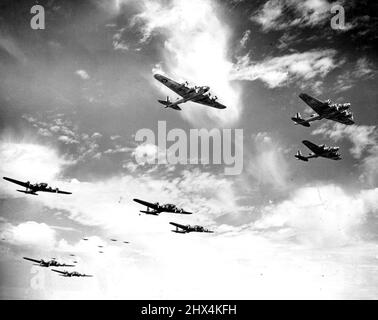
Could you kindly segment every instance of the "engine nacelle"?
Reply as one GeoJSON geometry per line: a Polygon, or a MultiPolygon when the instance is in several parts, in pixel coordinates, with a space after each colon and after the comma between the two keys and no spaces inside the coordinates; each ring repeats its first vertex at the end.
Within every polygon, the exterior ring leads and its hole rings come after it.
{"type": "Polygon", "coordinates": [[[340,111],[344,111],[350,108],[350,103],[345,103],[340,105],[339,104],[339,109],[340,111]]]}

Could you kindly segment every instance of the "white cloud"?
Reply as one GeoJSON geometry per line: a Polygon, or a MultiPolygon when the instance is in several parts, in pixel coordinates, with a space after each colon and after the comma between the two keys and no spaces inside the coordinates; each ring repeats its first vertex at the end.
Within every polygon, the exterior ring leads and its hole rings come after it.
{"type": "MultiPolygon", "coordinates": [[[[251,18],[251,20],[261,25],[264,31],[277,30],[282,30],[294,27],[312,27],[318,25],[322,25],[326,23],[330,23],[332,6],[343,3],[343,1],[338,1],[330,3],[326,0],[268,0],[251,18]]],[[[345,30],[349,30],[352,26],[349,25],[345,30]]]]}
{"type": "Polygon", "coordinates": [[[344,191],[341,187],[334,185],[326,185],[322,186],[313,186],[305,187],[295,191],[290,199],[284,201],[276,205],[269,206],[264,209],[262,218],[253,224],[255,228],[268,230],[274,228],[281,228],[282,232],[273,231],[275,237],[280,236],[295,238],[298,241],[313,246],[328,247],[348,245],[362,241],[360,237],[361,231],[359,228],[365,223],[369,214],[378,211],[378,189],[363,190],[356,194],[351,195],[344,191]]]}
{"type": "Polygon", "coordinates": [[[359,159],[362,171],[360,179],[367,182],[371,185],[375,185],[378,180],[378,131],[376,126],[369,126],[359,125],[345,126],[341,124],[335,123],[333,124],[324,124],[312,132],[312,134],[321,134],[326,137],[330,138],[334,141],[339,141],[342,139],[348,139],[352,144],[350,152],[355,159],[359,159]]]}
{"type": "Polygon", "coordinates": [[[104,150],[104,154],[110,154],[125,153],[130,152],[134,149],[128,147],[124,147],[118,146],[120,147],[117,147],[113,149],[109,149],[105,151],[104,150]]]}
{"type": "MultiPolygon", "coordinates": [[[[213,94],[218,96],[220,101],[228,107],[226,112],[209,108],[196,106],[189,102],[181,114],[194,125],[207,127],[214,120],[223,125],[235,123],[239,118],[241,109],[240,100],[240,91],[237,86],[230,83],[230,73],[233,65],[227,58],[230,32],[225,22],[219,18],[217,4],[210,0],[195,0],[191,1],[181,0],[175,0],[168,4],[162,1],[143,1],[141,13],[134,17],[134,23],[141,25],[143,36],[141,42],[147,41],[155,34],[162,34],[165,38],[161,53],[164,60],[164,69],[169,76],[179,81],[188,81],[197,85],[209,85],[213,94]]],[[[170,92],[159,85],[165,95],[170,92]]]]}
{"type": "Polygon", "coordinates": [[[329,49],[327,50],[316,50],[300,53],[294,53],[278,57],[271,57],[259,62],[253,62],[248,55],[239,58],[233,72],[233,79],[238,80],[246,80],[253,81],[259,79],[265,83],[271,88],[285,86],[297,80],[307,81],[316,78],[323,78],[332,70],[339,66],[335,61],[336,50],[329,49]]]}
{"type": "Polygon", "coordinates": [[[103,135],[100,133],[97,132],[93,133],[91,137],[94,139],[98,139],[102,137],[103,135]]]}
{"type": "Polygon", "coordinates": [[[362,57],[357,60],[356,65],[354,72],[354,75],[358,78],[366,77],[367,76],[372,76],[375,72],[375,68],[373,64],[370,60],[365,57],[362,57]]]}
{"type": "Polygon", "coordinates": [[[246,30],[243,35],[242,39],[240,40],[240,44],[241,48],[245,48],[247,43],[249,40],[251,32],[251,30],[246,30]]]}
{"type": "Polygon", "coordinates": [[[264,30],[268,30],[273,28],[276,27],[276,19],[277,19],[282,16],[283,9],[283,2],[279,1],[274,1],[270,0],[269,2],[268,0],[260,10],[257,15],[251,17],[251,20],[257,22],[263,26],[264,30]]]}
{"type": "Polygon", "coordinates": [[[90,79],[90,77],[88,73],[84,70],[80,69],[82,70],[78,70],[75,72],[81,79],[86,80],[90,79]]]}
{"type": "Polygon", "coordinates": [[[323,124],[318,128],[313,131],[312,134],[321,134],[326,137],[330,138],[336,142],[346,138],[350,140],[353,145],[350,151],[353,156],[358,159],[362,156],[363,152],[370,147],[374,145],[378,144],[378,135],[376,126],[372,126],[358,125],[347,126],[337,123],[331,124],[323,124]]]}
{"type": "Polygon", "coordinates": [[[125,28],[122,28],[116,32],[113,36],[113,48],[116,50],[122,50],[126,51],[129,50],[129,46],[123,41],[122,40],[122,35],[125,30],[125,28]]]}
{"type": "Polygon", "coordinates": [[[339,75],[336,80],[335,85],[335,91],[340,92],[348,90],[355,86],[357,82],[358,83],[375,78],[377,73],[375,65],[371,61],[365,57],[362,57],[357,60],[353,69],[352,70],[348,70],[339,75]]]}
{"type": "Polygon", "coordinates": [[[145,144],[138,145],[135,149],[132,154],[136,159],[145,159],[144,163],[154,163],[154,162],[158,157],[158,148],[156,145],[148,143],[143,143],[145,144]]]}
{"type": "Polygon", "coordinates": [[[69,162],[61,158],[57,152],[53,149],[39,144],[18,142],[8,142],[2,141],[0,144],[0,158],[1,166],[0,171],[2,176],[6,176],[22,180],[26,179],[31,181],[35,180],[40,182],[45,181],[49,182],[56,179],[64,166],[68,164],[69,162]]]}
{"type": "Polygon", "coordinates": [[[7,241],[12,244],[15,245],[32,248],[32,249],[49,250],[55,246],[56,242],[56,231],[44,223],[39,223],[32,221],[27,221],[15,226],[10,224],[3,226],[1,232],[2,236],[6,237],[7,241]]]}
{"type": "Polygon", "coordinates": [[[65,144],[79,144],[79,141],[73,138],[63,135],[58,137],[58,141],[59,141],[65,144]]]}
{"type": "Polygon", "coordinates": [[[278,142],[274,142],[272,138],[267,133],[259,133],[254,138],[254,150],[250,157],[247,167],[247,172],[256,180],[258,184],[267,184],[279,189],[286,188],[290,188],[288,178],[290,175],[290,169],[283,154],[283,150],[280,147],[278,142]]]}
{"type": "MultiPolygon", "coordinates": [[[[57,242],[49,228],[31,223],[16,229],[18,237],[33,234],[33,239],[25,238],[22,243],[54,243],[59,260],[63,253],[73,252],[80,256],[80,271],[96,275],[90,282],[83,282],[74,287],[68,287],[60,277],[48,277],[46,285],[54,289],[49,298],[131,298],[169,299],[212,298],[226,299],[277,298],[342,298],[351,294],[360,296],[359,287],[347,275],[372,254],[367,244],[363,247],[353,238],[348,239],[355,226],[359,226],[367,212],[377,210],[377,190],[367,190],[350,197],[340,187],[328,186],[320,189],[320,197],[326,208],[311,209],[300,207],[314,205],[314,188],[298,190],[291,198],[276,205],[271,205],[263,209],[264,215],[250,226],[233,227],[232,225],[216,226],[215,220],[226,213],[238,214],[239,208],[238,204],[239,196],[233,180],[197,170],[186,170],[174,178],[155,178],[148,174],[133,177],[126,175],[94,182],[60,181],[59,186],[73,192],[69,199],[42,194],[32,199],[50,208],[68,212],[70,218],[87,226],[96,226],[102,228],[104,234],[131,241],[132,246],[126,248],[107,244],[102,236],[92,236],[89,243],[82,241],[70,243],[63,239],[57,242]],[[151,201],[172,202],[194,212],[191,216],[183,217],[166,214],[156,217],[137,214],[143,207],[131,201],[134,197],[151,201]],[[169,221],[178,221],[184,224],[201,224],[216,230],[216,234],[198,234],[178,235],[171,232],[169,221]],[[328,257],[328,247],[349,244],[348,252],[364,252],[363,256],[351,265],[340,261],[338,253],[330,252],[333,258],[328,257]],[[317,246],[325,244],[327,249],[320,252],[308,251],[308,246],[317,246]],[[171,280],[179,277],[186,273],[186,286],[171,280]],[[277,242],[271,235],[270,229],[275,227],[284,230],[272,232],[284,241],[277,242]],[[98,254],[97,245],[105,245],[103,256],[98,254]],[[299,240],[299,245],[290,241],[294,237],[299,240]],[[119,202],[120,195],[125,195],[124,201],[119,202]],[[40,229],[42,237],[34,236],[40,229]],[[126,285],[134,290],[124,291],[126,285]],[[224,272],[235,269],[236,273],[224,272]]],[[[259,138],[262,144],[270,145],[272,141],[267,135],[261,134],[259,138]]],[[[372,274],[369,270],[360,275],[364,279],[372,274]]]]}

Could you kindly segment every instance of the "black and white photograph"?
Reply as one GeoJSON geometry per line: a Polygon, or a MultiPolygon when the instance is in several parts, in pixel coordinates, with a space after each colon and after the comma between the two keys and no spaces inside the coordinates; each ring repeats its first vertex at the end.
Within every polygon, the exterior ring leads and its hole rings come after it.
{"type": "MultiPolygon", "coordinates": [[[[201,306],[202,311],[222,319],[236,314],[233,300],[378,300],[378,71],[377,48],[378,2],[371,0],[22,0],[0,0],[0,300],[193,300],[230,301],[222,306],[201,306]]],[[[177,307],[162,309],[147,304],[138,313],[173,318],[180,311],[177,307]]]]}

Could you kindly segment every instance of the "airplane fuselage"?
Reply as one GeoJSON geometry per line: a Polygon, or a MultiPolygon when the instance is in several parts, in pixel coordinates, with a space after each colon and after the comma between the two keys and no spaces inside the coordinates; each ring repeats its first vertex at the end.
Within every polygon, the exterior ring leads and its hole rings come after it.
{"type": "Polygon", "coordinates": [[[192,88],[192,91],[194,92],[190,92],[190,94],[183,98],[171,103],[168,107],[173,107],[186,102],[190,101],[199,96],[209,91],[211,89],[208,87],[201,87],[197,90],[194,88],[192,88]]]}

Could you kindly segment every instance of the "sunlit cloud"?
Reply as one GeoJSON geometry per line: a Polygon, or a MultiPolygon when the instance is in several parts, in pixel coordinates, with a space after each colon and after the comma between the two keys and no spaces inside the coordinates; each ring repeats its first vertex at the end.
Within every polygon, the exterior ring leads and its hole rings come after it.
{"type": "Polygon", "coordinates": [[[255,227],[267,231],[271,228],[273,237],[287,237],[308,245],[318,247],[336,247],[356,243],[363,240],[361,229],[364,224],[366,224],[370,214],[374,213],[378,208],[378,189],[363,190],[356,194],[350,195],[340,187],[335,185],[322,185],[318,186],[311,186],[300,188],[293,193],[292,197],[276,205],[267,206],[263,211],[263,217],[254,223],[255,227]],[[281,228],[281,232],[277,231],[281,228]]]}
{"type": "Polygon", "coordinates": [[[28,180],[36,182],[46,181],[48,182],[57,179],[64,166],[68,164],[69,162],[61,158],[55,150],[49,147],[33,143],[14,142],[2,141],[0,144],[0,161],[2,164],[0,170],[2,176],[7,176],[23,180],[28,180]]]}
{"type": "Polygon", "coordinates": [[[7,223],[0,228],[2,237],[6,237],[7,242],[11,244],[35,250],[50,250],[55,247],[56,241],[56,231],[44,223],[39,223],[32,221],[28,221],[18,224],[20,225],[14,225],[7,223]]]}
{"type": "MultiPolygon", "coordinates": [[[[269,0],[262,5],[259,9],[251,18],[251,20],[259,24],[264,31],[277,30],[283,30],[294,27],[310,27],[318,25],[323,25],[331,20],[331,8],[337,4],[343,4],[344,1],[329,2],[328,0],[269,0]]],[[[352,26],[348,24],[348,28],[345,29],[351,28],[352,26]]]]}
{"type": "Polygon", "coordinates": [[[343,139],[349,140],[352,144],[352,146],[349,150],[352,156],[359,161],[362,172],[360,176],[360,180],[367,182],[372,186],[377,184],[378,178],[378,131],[376,126],[359,125],[345,126],[338,123],[328,124],[330,123],[321,125],[321,126],[313,131],[312,134],[317,135],[322,135],[333,140],[333,141],[337,142],[343,139]]]}
{"type": "Polygon", "coordinates": [[[90,79],[90,77],[88,73],[87,72],[87,71],[80,69],[82,70],[78,70],[75,72],[81,79],[86,80],[90,79]]]}
{"type": "Polygon", "coordinates": [[[191,1],[175,0],[168,4],[162,1],[144,1],[142,11],[134,17],[134,23],[141,26],[143,36],[140,42],[144,43],[156,34],[162,34],[165,38],[161,52],[163,59],[163,69],[167,75],[181,82],[188,81],[196,85],[209,85],[213,94],[218,96],[221,102],[228,107],[226,114],[220,110],[214,110],[204,107],[200,107],[190,102],[184,109],[183,116],[196,126],[206,126],[209,121],[217,121],[221,125],[229,125],[235,123],[239,118],[241,110],[240,97],[240,89],[237,85],[230,82],[230,73],[232,69],[232,64],[228,57],[229,41],[231,30],[218,16],[219,8],[213,0],[197,0],[191,1]]]}
{"type": "Polygon", "coordinates": [[[322,79],[331,71],[340,65],[343,62],[336,62],[335,56],[337,51],[331,49],[325,50],[315,50],[299,53],[293,53],[277,57],[271,57],[267,58],[262,61],[253,61],[249,55],[244,56],[239,58],[237,63],[234,68],[233,73],[233,78],[239,80],[244,80],[253,81],[258,79],[262,81],[270,88],[286,86],[298,80],[308,81],[314,79],[322,79]]]}

